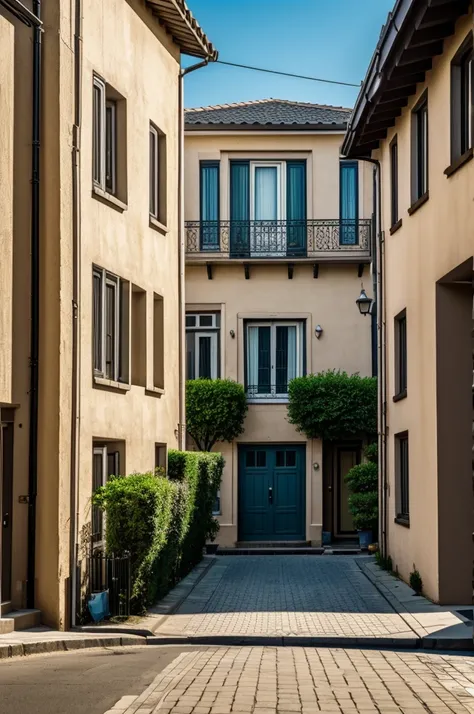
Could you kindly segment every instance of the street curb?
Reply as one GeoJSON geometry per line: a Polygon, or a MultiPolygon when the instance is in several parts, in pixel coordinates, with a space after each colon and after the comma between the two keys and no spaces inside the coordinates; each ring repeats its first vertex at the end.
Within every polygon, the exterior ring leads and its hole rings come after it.
{"type": "Polygon", "coordinates": [[[167,617],[171,615],[176,611],[214,565],[216,561],[216,556],[205,556],[202,561],[171,590],[152,608],[148,611],[150,614],[144,616],[153,621],[149,628],[128,626],[126,625],[88,625],[74,628],[74,631],[99,635],[99,633],[104,634],[120,634],[135,635],[141,637],[151,637],[155,635],[158,628],[163,624],[167,617]],[[172,597],[174,592],[180,589],[184,592],[174,601],[166,605],[165,600],[172,597]],[[187,586],[185,582],[187,578],[198,572],[196,579],[187,586]],[[159,609],[161,612],[152,612],[159,609]]]}
{"type": "Polygon", "coordinates": [[[120,637],[99,637],[79,639],[66,637],[60,640],[47,640],[32,642],[17,643],[9,645],[0,645],[0,660],[20,656],[26,656],[34,654],[42,654],[58,652],[64,652],[77,650],[94,648],[142,646],[147,644],[146,638],[134,636],[128,636],[120,637]]]}
{"type": "Polygon", "coordinates": [[[420,640],[416,638],[405,637],[401,638],[347,637],[299,636],[219,635],[215,636],[195,635],[197,636],[162,636],[148,637],[147,642],[149,646],[164,645],[178,645],[233,646],[289,647],[353,648],[386,649],[415,649],[419,647],[420,640]]]}

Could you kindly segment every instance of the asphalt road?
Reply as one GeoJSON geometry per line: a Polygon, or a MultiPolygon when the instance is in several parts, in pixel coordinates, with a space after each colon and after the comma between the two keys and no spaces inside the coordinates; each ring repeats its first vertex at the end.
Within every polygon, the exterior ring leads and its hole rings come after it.
{"type": "Polygon", "coordinates": [[[183,651],[190,651],[194,648],[145,646],[126,648],[94,649],[75,652],[33,656],[0,661],[0,714],[105,714],[123,695],[139,695],[167,665],[183,651]]]}

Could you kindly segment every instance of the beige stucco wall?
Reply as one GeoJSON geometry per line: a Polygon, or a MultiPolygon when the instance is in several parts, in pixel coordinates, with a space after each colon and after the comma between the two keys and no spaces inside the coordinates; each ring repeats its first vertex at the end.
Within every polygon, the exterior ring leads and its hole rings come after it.
{"type": "MultiPolygon", "coordinates": [[[[426,594],[436,600],[443,599],[442,588],[448,586],[447,579],[456,582],[456,594],[450,589],[450,595],[460,601],[471,602],[472,546],[470,534],[472,530],[472,483],[458,484],[453,464],[451,493],[467,493],[467,515],[453,506],[450,511],[451,526],[463,519],[464,534],[458,543],[455,536],[451,544],[451,556],[457,564],[457,578],[441,568],[442,550],[448,546],[446,535],[439,534],[439,513],[441,505],[438,483],[438,449],[444,446],[438,443],[437,364],[436,355],[444,335],[436,336],[436,282],[474,254],[474,205],[473,200],[474,162],[469,162],[448,179],[443,172],[450,163],[450,61],[472,26],[472,18],[466,17],[458,22],[455,35],[445,40],[443,55],[433,60],[433,69],[427,73],[425,83],[419,85],[381,147],[383,199],[383,226],[385,233],[386,276],[388,471],[389,489],[388,512],[388,551],[403,578],[408,578],[414,564],[421,573],[426,594]],[[429,200],[411,216],[406,212],[410,204],[410,139],[411,111],[426,86],[428,91],[429,133],[429,200]],[[409,431],[410,491],[410,529],[395,523],[395,491],[394,435],[405,430],[409,431]],[[394,404],[394,317],[405,308],[407,313],[408,347],[408,397],[394,404]],[[398,134],[399,180],[399,213],[404,225],[390,236],[390,199],[389,142],[398,134]]],[[[464,454],[470,465],[471,453],[464,454]]],[[[451,418],[455,420],[459,415],[452,413],[451,418]]]]}
{"type": "MultiPolygon", "coordinates": [[[[244,320],[249,319],[304,319],[306,332],[306,370],[312,372],[334,368],[371,375],[371,352],[370,319],[361,318],[354,302],[361,289],[356,265],[325,264],[320,266],[318,279],[314,279],[312,263],[295,264],[293,279],[289,280],[286,262],[277,264],[268,259],[266,264],[250,265],[250,279],[246,281],[242,263],[213,265],[212,280],[208,279],[205,265],[186,265],[186,307],[188,311],[213,309],[221,312],[221,354],[220,375],[244,383],[244,320]],[[314,328],[319,323],[325,331],[319,340],[315,337],[314,328]]],[[[337,219],[339,215],[339,151],[342,135],[258,135],[220,136],[214,132],[200,136],[190,132],[185,135],[185,219],[199,221],[199,160],[220,159],[220,181],[221,219],[229,218],[229,162],[230,158],[261,159],[305,158],[307,162],[307,218],[337,219]]],[[[219,446],[226,460],[221,492],[220,531],[216,540],[222,545],[233,546],[238,539],[238,443],[303,443],[306,447],[306,539],[320,545],[323,518],[322,445],[319,440],[309,441],[287,422],[287,404],[249,404],[244,433],[233,443],[219,446]]],[[[370,217],[372,210],[372,172],[370,167],[360,165],[360,217],[370,217]]],[[[371,278],[367,265],[363,276],[370,294],[371,278]]]]}

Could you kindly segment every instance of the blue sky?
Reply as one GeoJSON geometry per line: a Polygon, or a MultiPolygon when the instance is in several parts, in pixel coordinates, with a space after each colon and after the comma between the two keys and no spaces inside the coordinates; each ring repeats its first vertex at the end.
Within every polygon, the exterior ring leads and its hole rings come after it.
{"type": "MultiPolygon", "coordinates": [[[[393,0],[283,0],[187,0],[189,7],[210,39],[218,49],[222,60],[307,75],[356,83],[362,80],[378,39],[381,27],[394,4],[393,0]]],[[[185,106],[191,107],[234,102],[270,97],[353,107],[358,92],[356,88],[344,87],[260,73],[218,65],[213,65],[190,74],[185,81],[185,106]]]]}

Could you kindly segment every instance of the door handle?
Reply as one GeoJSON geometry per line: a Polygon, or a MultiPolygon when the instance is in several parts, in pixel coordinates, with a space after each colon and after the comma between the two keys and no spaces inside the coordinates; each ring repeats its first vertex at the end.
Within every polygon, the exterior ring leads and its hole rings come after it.
{"type": "Polygon", "coordinates": [[[268,500],[271,505],[273,502],[273,491],[272,487],[269,487],[268,492],[268,500]]]}
{"type": "Polygon", "coordinates": [[[9,513],[4,513],[3,516],[3,527],[7,528],[9,524],[9,513]]]}

